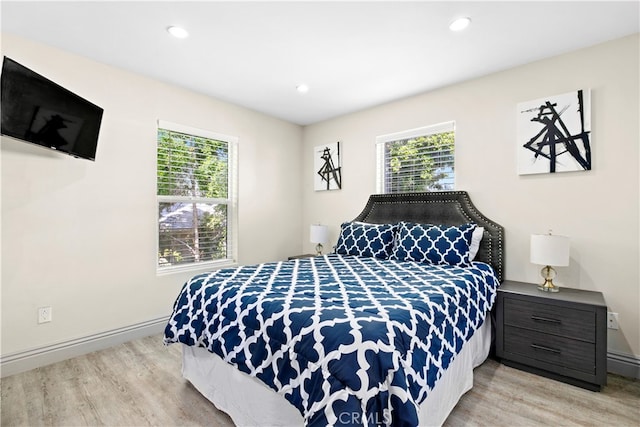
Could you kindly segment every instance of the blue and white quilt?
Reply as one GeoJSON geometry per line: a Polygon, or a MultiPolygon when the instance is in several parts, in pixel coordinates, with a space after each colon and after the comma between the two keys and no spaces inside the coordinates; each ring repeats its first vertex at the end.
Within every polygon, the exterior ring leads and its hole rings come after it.
{"type": "Polygon", "coordinates": [[[301,412],[307,426],[351,425],[418,426],[418,407],[463,346],[483,323],[494,302],[499,281],[489,265],[475,261],[469,268],[333,254],[318,257],[220,270],[195,276],[183,286],[165,331],[164,344],[177,342],[206,348],[248,375],[256,377],[281,394],[301,412]]]}

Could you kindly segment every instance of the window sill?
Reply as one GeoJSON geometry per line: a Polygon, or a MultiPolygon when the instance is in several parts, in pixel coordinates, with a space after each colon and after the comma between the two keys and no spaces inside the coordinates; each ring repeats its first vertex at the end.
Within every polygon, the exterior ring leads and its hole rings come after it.
{"type": "Polygon", "coordinates": [[[211,271],[226,268],[234,268],[238,266],[237,262],[233,260],[222,260],[218,261],[202,262],[195,264],[179,265],[160,268],[157,268],[156,272],[157,276],[163,276],[173,274],[188,272],[197,273],[211,271]]]}

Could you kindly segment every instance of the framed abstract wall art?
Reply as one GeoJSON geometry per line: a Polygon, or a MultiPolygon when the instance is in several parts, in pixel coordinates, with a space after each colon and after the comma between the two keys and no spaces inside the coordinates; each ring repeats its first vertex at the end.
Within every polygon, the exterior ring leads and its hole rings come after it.
{"type": "Polygon", "coordinates": [[[591,109],[590,90],[585,89],[517,104],[518,121],[517,128],[518,171],[519,175],[574,171],[591,170],[592,163],[591,154],[591,109]]]}
{"type": "Polygon", "coordinates": [[[314,189],[317,191],[336,190],[341,189],[342,182],[341,175],[340,143],[338,142],[328,144],[314,147],[314,189]]]}

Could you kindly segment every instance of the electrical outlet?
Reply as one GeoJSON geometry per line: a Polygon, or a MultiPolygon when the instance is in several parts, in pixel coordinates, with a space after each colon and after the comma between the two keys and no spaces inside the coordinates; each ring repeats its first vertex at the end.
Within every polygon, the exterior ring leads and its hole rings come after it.
{"type": "Polygon", "coordinates": [[[52,321],[52,307],[42,307],[38,308],[38,324],[46,323],[52,321]]]}
{"type": "Polygon", "coordinates": [[[608,329],[618,330],[619,329],[618,322],[618,313],[612,312],[608,312],[607,315],[607,325],[608,329]]]}

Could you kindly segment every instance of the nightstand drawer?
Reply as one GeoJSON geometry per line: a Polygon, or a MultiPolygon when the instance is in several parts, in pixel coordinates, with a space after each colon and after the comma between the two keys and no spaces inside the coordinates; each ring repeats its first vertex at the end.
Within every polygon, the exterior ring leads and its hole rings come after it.
{"type": "MultiPolygon", "coordinates": [[[[532,366],[536,365],[536,361],[548,363],[564,368],[569,368],[589,374],[595,374],[596,364],[596,349],[595,344],[567,338],[509,326],[505,326],[504,349],[505,353],[519,355],[533,360],[532,366]]],[[[551,368],[545,365],[539,367],[551,368]]]]}
{"type": "Polygon", "coordinates": [[[595,333],[596,316],[593,310],[589,311],[554,305],[544,304],[513,298],[504,298],[504,324],[560,336],[582,340],[594,343],[596,338],[595,333]]]}

